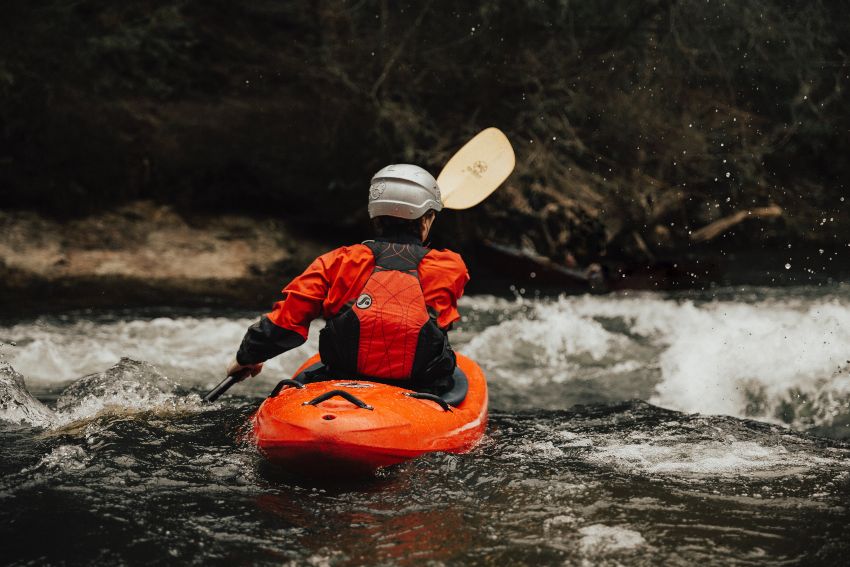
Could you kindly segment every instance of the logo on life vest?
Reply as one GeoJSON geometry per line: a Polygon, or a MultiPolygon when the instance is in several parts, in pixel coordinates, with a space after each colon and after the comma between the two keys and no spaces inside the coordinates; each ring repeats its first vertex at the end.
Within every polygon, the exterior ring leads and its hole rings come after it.
{"type": "Polygon", "coordinates": [[[372,304],[372,299],[370,295],[365,293],[358,297],[355,303],[355,307],[362,309],[368,309],[372,304]]]}

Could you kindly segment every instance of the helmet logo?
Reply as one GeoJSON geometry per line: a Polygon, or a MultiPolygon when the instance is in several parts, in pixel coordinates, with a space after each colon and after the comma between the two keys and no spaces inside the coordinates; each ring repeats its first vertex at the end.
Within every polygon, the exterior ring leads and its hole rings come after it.
{"type": "Polygon", "coordinates": [[[371,200],[376,200],[380,198],[383,194],[386,188],[386,181],[379,181],[370,186],[369,196],[371,200]]]}
{"type": "Polygon", "coordinates": [[[485,174],[488,169],[487,163],[481,160],[478,160],[471,164],[472,165],[467,166],[466,170],[477,178],[481,178],[485,174]]]}
{"type": "Polygon", "coordinates": [[[360,309],[368,309],[372,304],[372,299],[370,295],[364,293],[358,297],[355,303],[355,306],[360,309]]]}

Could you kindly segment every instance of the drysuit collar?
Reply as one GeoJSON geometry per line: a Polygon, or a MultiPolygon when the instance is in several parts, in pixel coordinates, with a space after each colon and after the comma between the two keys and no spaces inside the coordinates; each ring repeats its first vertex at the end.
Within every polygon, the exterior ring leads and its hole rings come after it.
{"type": "Polygon", "coordinates": [[[404,244],[414,244],[420,246],[425,246],[421,239],[411,234],[401,233],[400,234],[380,236],[375,237],[373,240],[380,242],[384,242],[404,244]]]}

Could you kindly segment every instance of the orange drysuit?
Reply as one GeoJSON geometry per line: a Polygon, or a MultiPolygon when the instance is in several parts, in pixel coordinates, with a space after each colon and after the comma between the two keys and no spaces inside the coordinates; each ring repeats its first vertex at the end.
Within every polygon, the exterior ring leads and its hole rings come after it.
{"type": "MultiPolygon", "coordinates": [[[[317,258],[306,270],[283,289],[284,298],[275,304],[274,309],[248,330],[237,354],[237,361],[242,365],[256,364],[300,345],[307,339],[310,322],[320,316],[333,322],[348,310],[370,306],[359,299],[373,276],[384,269],[383,265],[376,266],[376,254],[393,261],[392,246],[418,251],[411,272],[418,279],[422,297],[429,317],[444,334],[452,323],[460,318],[456,304],[470,278],[465,265],[459,254],[446,250],[425,249],[414,237],[402,236],[338,248],[317,258]]],[[[407,358],[412,362],[417,344],[407,341],[405,346],[394,348],[393,358],[407,358]]],[[[377,370],[368,373],[383,378],[410,378],[411,364],[407,364],[402,370],[396,369],[385,377],[377,370]]],[[[398,277],[378,286],[382,288],[396,286],[398,290],[386,289],[384,295],[391,297],[403,287],[398,277]]],[[[381,333],[370,332],[369,340],[373,342],[383,340],[381,333]]],[[[362,343],[366,338],[355,336],[356,331],[348,340],[362,343]]],[[[359,365],[360,370],[378,368],[365,362],[359,365]]],[[[360,359],[364,358],[364,347],[360,345],[360,359]]],[[[354,372],[353,364],[349,367],[345,371],[354,372]]],[[[339,328],[351,328],[348,324],[339,328]]],[[[374,290],[377,284],[370,284],[374,290]]],[[[374,350],[374,343],[368,346],[374,350]]]]}

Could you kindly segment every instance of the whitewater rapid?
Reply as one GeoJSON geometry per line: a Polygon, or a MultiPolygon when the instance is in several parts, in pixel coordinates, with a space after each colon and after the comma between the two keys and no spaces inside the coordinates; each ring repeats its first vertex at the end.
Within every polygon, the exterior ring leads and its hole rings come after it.
{"type": "MultiPolygon", "coordinates": [[[[665,295],[649,293],[546,298],[476,296],[463,299],[460,307],[466,318],[451,335],[455,349],[479,360],[493,389],[492,404],[495,409],[566,409],[575,404],[641,399],[662,407],[690,413],[737,416],[784,424],[800,429],[844,423],[850,412],[850,288],[838,285],[831,289],[731,290],[699,295],[665,295]]],[[[22,376],[32,392],[53,391],[83,376],[104,371],[123,357],[149,363],[182,388],[209,389],[222,378],[223,369],[253,318],[247,314],[162,316],[162,311],[155,315],[142,313],[50,316],[0,326],[0,356],[22,376]]],[[[316,351],[319,323],[315,323],[306,345],[268,362],[262,375],[239,386],[241,395],[264,395],[281,378],[290,375],[308,355],[316,351]]]]}
{"type": "Polygon", "coordinates": [[[468,455],[431,454],[357,482],[325,485],[272,468],[245,438],[251,414],[280,378],[288,377],[317,346],[318,322],[306,345],[269,362],[261,375],[236,385],[214,405],[201,404],[200,396],[219,381],[244,332],[258,314],[226,311],[178,312],[166,310],[79,312],[0,323],[0,536],[12,564],[227,562],[278,565],[548,564],[609,565],[840,564],[850,551],[850,474],[848,356],[850,352],[850,287],[726,290],[676,294],[624,293],[600,297],[472,297],[462,300],[463,321],[451,334],[456,349],[480,361],[490,384],[490,411],[487,435],[468,455]],[[74,545],[43,546],[44,538],[58,535],[74,545]]]}

